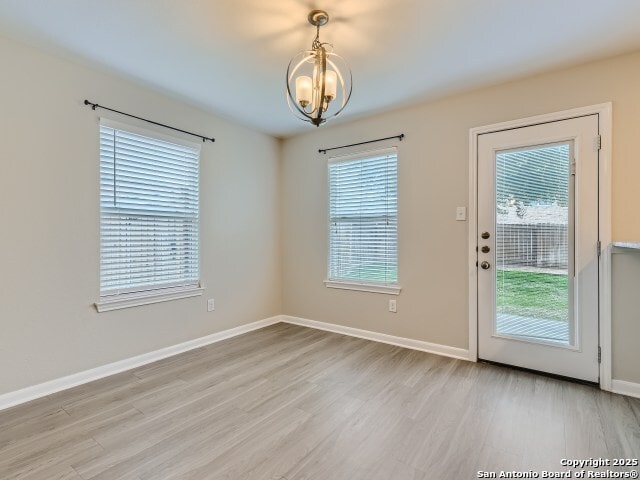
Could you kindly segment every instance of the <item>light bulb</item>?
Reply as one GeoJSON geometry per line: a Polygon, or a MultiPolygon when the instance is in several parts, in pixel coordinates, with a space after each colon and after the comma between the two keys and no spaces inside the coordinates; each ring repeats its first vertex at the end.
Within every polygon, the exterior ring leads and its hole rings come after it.
{"type": "Polygon", "coordinates": [[[325,75],[325,98],[329,100],[329,101],[333,100],[336,96],[337,88],[337,75],[335,71],[331,70],[326,70],[325,75]]]}
{"type": "Polygon", "coordinates": [[[296,78],[296,100],[303,108],[307,106],[311,102],[312,94],[312,81],[310,77],[306,76],[300,76],[296,78]]]}

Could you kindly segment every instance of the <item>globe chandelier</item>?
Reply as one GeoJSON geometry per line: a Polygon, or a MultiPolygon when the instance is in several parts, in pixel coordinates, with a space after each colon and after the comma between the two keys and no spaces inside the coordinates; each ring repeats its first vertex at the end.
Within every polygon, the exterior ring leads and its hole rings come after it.
{"type": "Polygon", "coordinates": [[[289,108],[300,119],[311,123],[317,127],[341,113],[350,100],[352,89],[352,76],[350,68],[344,59],[333,52],[333,45],[321,42],[319,38],[320,28],[328,23],[329,19],[327,12],[320,10],[314,10],[309,13],[308,18],[309,23],[316,27],[316,35],[312,43],[311,50],[303,50],[291,59],[287,69],[287,100],[289,108]]]}

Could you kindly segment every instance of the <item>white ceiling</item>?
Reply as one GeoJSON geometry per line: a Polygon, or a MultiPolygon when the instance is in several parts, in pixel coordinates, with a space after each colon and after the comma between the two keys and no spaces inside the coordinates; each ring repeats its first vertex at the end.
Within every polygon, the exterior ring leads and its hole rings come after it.
{"type": "Polygon", "coordinates": [[[350,62],[354,79],[353,98],[342,116],[347,119],[460,91],[640,48],[640,0],[203,0],[0,0],[0,28],[2,33],[68,56],[76,56],[201,107],[277,136],[286,136],[314,127],[294,118],[286,106],[284,80],[287,63],[296,52],[309,47],[315,32],[305,19],[310,9],[321,8],[328,11],[332,21],[321,30],[321,40],[333,43],[336,51],[350,62]]]}

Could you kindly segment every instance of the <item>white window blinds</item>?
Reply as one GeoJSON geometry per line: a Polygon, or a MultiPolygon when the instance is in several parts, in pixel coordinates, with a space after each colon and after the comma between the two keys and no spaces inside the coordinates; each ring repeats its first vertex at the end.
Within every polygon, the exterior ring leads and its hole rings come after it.
{"type": "Polygon", "coordinates": [[[350,157],[339,157],[329,160],[329,280],[339,280],[366,283],[397,284],[398,279],[397,266],[397,151],[393,148],[350,157]]]}
{"type": "Polygon", "coordinates": [[[199,148],[155,138],[113,127],[103,121],[100,127],[100,297],[174,287],[197,285],[199,281],[199,148]]]}

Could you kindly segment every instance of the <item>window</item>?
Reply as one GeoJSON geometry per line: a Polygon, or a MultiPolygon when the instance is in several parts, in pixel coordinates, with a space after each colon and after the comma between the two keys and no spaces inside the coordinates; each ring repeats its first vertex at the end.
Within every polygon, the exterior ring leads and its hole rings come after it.
{"type": "Polygon", "coordinates": [[[329,287],[399,294],[397,258],[397,152],[394,148],[352,156],[332,158],[329,162],[329,253],[328,280],[324,283],[329,287]]]}
{"type": "Polygon", "coordinates": [[[100,131],[100,302],[96,305],[99,311],[107,310],[202,294],[199,285],[199,146],[175,139],[166,139],[158,134],[144,132],[134,128],[101,120],[100,131]]]}

